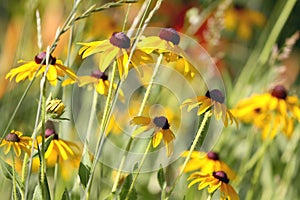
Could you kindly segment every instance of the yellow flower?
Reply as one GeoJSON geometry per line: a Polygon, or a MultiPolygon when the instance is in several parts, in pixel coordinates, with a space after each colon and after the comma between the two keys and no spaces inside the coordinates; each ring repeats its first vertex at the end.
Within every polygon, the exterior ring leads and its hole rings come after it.
{"type": "Polygon", "coordinates": [[[78,82],[78,86],[81,87],[88,85],[92,85],[96,90],[99,94],[106,95],[107,95],[109,88],[110,84],[108,80],[108,75],[104,72],[99,71],[101,70],[93,70],[90,76],[80,76],[75,80],[70,79],[66,79],[62,84],[62,86],[67,86],[65,85],[73,84],[76,82],[78,82]]]}
{"type": "Polygon", "coordinates": [[[133,137],[143,132],[145,132],[151,129],[155,129],[152,138],[152,146],[155,148],[160,144],[162,140],[163,140],[166,146],[167,152],[167,156],[169,156],[173,153],[174,149],[174,146],[173,141],[175,137],[173,133],[170,129],[170,125],[167,118],[163,116],[156,117],[152,119],[148,117],[138,116],[132,119],[130,123],[133,125],[138,125],[142,126],[140,127],[133,133],[133,137]]]}
{"type": "MultiPolygon", "coordinates": [[[[38,69],[37,76],[41,75],[46,69],[46,61],[44,60],[46,56],[46,52],[42,52],[35,56],[35,57],[34,61],[19,61],[22,65],[18,67],[13,69],[7,74],[5,78],[12,80],[15,76],[16,78],[16,82],[19,82],[24,80],[28,78],[29,80],[33,80],[34,75],[38,69]],[[42,65],[40,69],[39,68],[42,63],[42,65]]],[[[63,77],[67,74],[69,77],[75,80],[76,76],[74,72],[69,68],[63,65],[62,61],[57,59],[51,55],[50,54],[49,61],[49,68],[46,76],[51,85],[56,86],[58,78],[58,76],[63,77]]]]}
{"type": "Polygon", "coordinates": [[[252,30],[253,26],[262,26],[264,25],[266,20],[264,15],[259,12],[249,9],[237,4],[234,5],[234,6],[228,9],[225,13],[225,27],[229,30],[237,30],[237,35],[242,39],[248,40],[247,39],[251,38],[252,34],[252,30]]]}
{"type": "Polygon", "coordinates": [[[268,93],[260,94],[256,94],[249,98],[240,101],[236,107],[233,111],[234,115],[241,121],[245,123],[251,123],[263,131],[262,136],[263,139],[270,138],[274,138],[278,131],[281,130],[287,137],[291,137],[294,130],[294,121],[300,121],[300,104],[299,100],[297,96],[289,96],[287,91],[282,85],[277,85],[268,93]]]}
{"type": "Polygon", "coordinates": [[[211,194],[215,192],[218,188],[220,191],[220,199],[223,200],[229,199],[230,200],[239,200],[239,196],[238,195],[234,189],[229,183],[230,180],[228,179],[227,174],[223,171],[217,171],[212,173],[200,172],[196,172],[192,174],[191,175],[188,179],[188,180],[192,180],[188,186],[189,187],[197,183],[199,183],[198,188],[198,190],[201,190],[207,187],[208,187],[208,192],[211,194]]]}
{"type": "MultiPolygon", "coordinates": [[[[130,45],[130,40],[126,34],[122,32],[117,32],[112,34],[111,38],[108,40],[89,42],[91,43],[78,43],[84,45],[79,52],[83,59],[87,57],[96,53],[101,53],[99,64],[99,69],[104,72],[115,59],[117,59],[118,67],[119,74],[121,79],[124,74],[126,78],[129,70],[129,64],[127,67],[127,63],[129,59],[129,52],[131,44],[130,45]]],[[[145,64],[147,62],[153,60],[147,54],[139,50],[135,50],[131,59],[131,63],[138,71],[138,66],[145,64]]]]}
{"type": "Polygon", "coordinates": [[[232,114],[229,109],[228,110],[225,104],[224,105],[225,98],[223,94],[220,90],[216,89],[209,91],[206,92],[205,96],[199,96],[196,98],[192,99],[188,99],[183,102],[182,106],[188,106],[187,110],[190,111],[196,107],[199,106],[198,113],[199,116],[205,112],[209,112],[215,116],[217,120],[218,119],[222,118],[222,120],[226,128],[228,125],[228,119],[230,124],[234,123],[232,122],[234,121],[238,127],[238,124],[235,118],[232,114]]]}
{"type": "Polygon", "coordinates": [[[4,154],[8,154],[8,153],[11,149],[13,146],[14,153],[19,157],[21,154],[22,149],[25,152],[29,155],[30,155],[30,148],[32,139],[30,137],[22,136],[23,134],[22,132],[13,130],[2,140],[2,142],[0,145],[0,147],[5,146],[4,153],[4,154]]]}
{"type": "Polygon", "coordinates": [[[137,44],[137,48],[148,54],[155,52],[162,54],[164,54],[165,58],[167,62],[171,62],[178,61],[180,65],[175,65],[175,69],[179,71],[179,72],[183,72],[184,75],[188,75],[192,77],[194,77],[196,71],[192,65],[184,58],[188,58],[187,57],[184,51],[178,46],[180,42],[180,36],[177,32],[177,31],[172,28],[163,28],[160,32],[158,36],[153,36],[147,37],[143,39],[137,44]]]}
{"type": "MultiPolygon", "coordinates": [[[[184,172],[188,172],[196,170],[198,170],[202,172],[206,172],[210,173],[216,171],[225,171],[228,176],[230,180],[231,180],[235,179],[236,175],[229,167],[226,163],[222,162],[219,158],[219,155],[215,152],[211,151],[207,153],[203,152],[195,151],[193,151],[191,157],[184,170],[184,172]]],[[[182,157],[186,157],[189,151],[185,151],[182,156],[182,157]]]]}
{"type": "MultiPolygon", "coordinates": [[[[59,137],[57,133],[55,132],[53,123],[49,121],[47,121],[45,134],[45,138],[47,138],[51,136],[53,136],[53,138],[49,145],[47,151],[46,149],[45,155],[46,163],[48,167],[54,167],[57,162],[60,166],[62,171],[62,174],[65,179],[69,179],[73,170],[78,169],[81,158],[80,148],[75,143],[61,139],[59,137]]],[[[37,169],[39,166],[38,157],[33,163],[33,169],[37,169]]],[[[41,144],[42,138],[42,136],[38,136],[37,139],[38,144],[41,144]]]]}

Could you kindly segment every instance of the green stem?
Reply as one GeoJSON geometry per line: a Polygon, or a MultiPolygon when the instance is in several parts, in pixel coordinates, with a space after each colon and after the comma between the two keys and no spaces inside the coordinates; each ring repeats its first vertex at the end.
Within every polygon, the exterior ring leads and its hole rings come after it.
{"type": "MultiPolygon", "coordinates": [[[[253,74],[264,69],[262,66],[267,62],[270,53],[281,31],[297,0],[290,0],[288,1],[278,1],[274,9],[272,17],[270,20],[271,23],[265,29],[262,33],[255,48],[247,61],[235,84],[235,87],[232,95],[232,99],[231,103],[234,103],[237,99],[241,98],[241,92],[243,91],[247,92],[244,87],[247,86],[253,78],[253,74]]],[[[246,95],[242,94],[242,97],[246,95]]]]}
{"type": "Polygon", "coordinates": [[[53,194],[54,200],[56,195],[56,190],[58,178],[59,167],[58,163],[59,157],[58,155],[57,160],[55,164],[54,173],[54,181],[53,190],[53,194]]]}
{"type": "Polygon", "coordinates": [[[133,178],[132,182],[126,196],[125,200],[128,200],[129,196],[132,191],[134,187],[134,185],[140,172],[143,165],[146,157],[150,149],[152,142],[152,140],[150,140],[144,153],[141,161],[139,165],[139,167],[137,171],[137,172],[133,178]]]}
{"type": "MultiPolygon", "coordinates": [[[[211,114],[210,112],[206,112],[204,115],[203,121],[202,121],[197,133],[193,142],[191,146],[187,156],[181,169],[173,184],[172,185],[170,190],[166,198],[167,199],[169,198],[174,190],[176,185],[183,174],[184,170],[185,169],[188,162],[189,161],[193,151],[198,143],[199,139],[200,139],[206,124],[211,114]]],[[[202,144],[200,144],[199,143],[199,148],[200,148],[202,144]]],[[[204,139],[203,138],[202,142],[203,144],[204,139]]]]}
{"type": "Polygon", "coordinates": [[[95,157],[92,163],[91,170],[87,185],[85,191],[85,199],[89,199],[90,192],[92,180],[93,180],[94,172],[96,168],[97,162],[100,155],[99,156],[99,151],[102,137],[105,137],[105,126],[106,128],[105,122],[107,121],[106,119],[108,115],[109,108],[111,104],[110,103],[112,99],[113,93],[113,89],[114,81],[116,70],[117,65],[116,60],[113,64],[113,67],[111,76],[110,85],[106,101],[103,115],[100,126],[100,135],[98,140],[96,149],[95,153],[95,157]]]}
{"type": "MultiPolygon", "coordinates": [[[[163,54],[160,54],[158,58],[151,78],[146,90],[143,100],[141,105],[137,116],[141,116],[143,112],[147,101],[150,95],[150,92],[152,88],[154,81],[155,78],[157,74],[158,70],[163,58],[163,54]]],[[[122,155],[122,159],[118,169],[117,175],[112,188],[112,193],[116,191],[121,174],[121,172],[123,168],[129,151],[134,138],[132,137],[131,136],[126,146],[125,152],[123,156],[122,155]]]]}
{"type": "Polygon", "coordinates": [[[209,193],[208,198],[207,196],[207,200],[211,200],[214,193],[209,193]]]}
{"type": "Polygon", "coordinates": [[[16,180],[15,163],[14,152],[11,152],[12,156],[12,167],[13,181],[13,194],[14,200],[18,200],[17,195],[16,180]]]}

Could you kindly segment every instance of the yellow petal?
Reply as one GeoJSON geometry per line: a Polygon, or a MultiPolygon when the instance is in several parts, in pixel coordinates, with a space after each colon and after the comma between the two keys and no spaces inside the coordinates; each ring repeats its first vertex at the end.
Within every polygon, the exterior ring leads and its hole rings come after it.
{"type": "Polygon", "coordinates": [[[161,131],[157,131],[159,132],[154,133],[152,140],[152,144],[155,149],[160,143],[163,137],[163,133],[161,131]]]}
{"type": "Polygon", "coordinates": [[[147,117],[139,116],[137,116],[133,118],[130,122],[131,124],[140,125],[147,125],[151,123],[151,118],[147,117]]]}

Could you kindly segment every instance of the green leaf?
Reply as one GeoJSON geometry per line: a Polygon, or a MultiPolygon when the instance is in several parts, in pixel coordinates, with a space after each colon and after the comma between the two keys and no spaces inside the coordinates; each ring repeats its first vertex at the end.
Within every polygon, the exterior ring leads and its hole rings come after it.
{"type": "Polygon", "coordinates": [[[80,163],[79,170],[78,174],[79,173],[80,180],[84,187],[86,187],[87,184],[90,176],[90,168],[89,166],[84,164],[81,161],[80,163]]]}
{"type": "Polygon", "coordinates": [[[67,189],[65,188],[64,192],[62,196],[61,200],[70,200],[69,194],[67,189]]]}
{"type": "Polygon", "coordinates": [[[163,190],[166,186],[166,180],[163,168],[162,167],[161,165],[160,168],[157,173],[157,177],[158,181],[159,184],[161,189],[163,190]]]}
{"type": "MultiPolygon", "coordinates": [[[[200,150],[205,138],[206,138],[207,133],[209,128],[211,117],[209,117],[206,122],[200,138],[199,139],[195,147],[196,148],[194,149],[199,151],[200,150]]],[[[202,122],[204,118],[205,113],[201,115],[200,115],[199,119],[200,121],[198,129],[200,127],[202,122]]]]}
{"type": "MultiPolygon", "coordinates": [[[[7,163],[5,162],[1,159],[0,158],[1,162],[2,172],[6,178],[7,178],[12,181],[13,181],[13,170],[12,166],[11,166],[7,163]]],[[[24,186],[17,172],[15,170],[15,177],[17,185],[17,186],[20,190],[24,190],[24,186]]]]}
{"type": "Polygon", "coordinates": [[[33,195],[33,198],[31,199],[36,200],[42,200],[43,198],[42,199],[42,194],[41,189],[39,183],[35,188],[33,195]]]}
{"type": "Polygon", "coordinates": [[[129,174],[126,178],[122,187],[122,189],[120,193],[120,200],[125,200],[126,196],[128,195],[128,199],[131,200],[136,200],[137,198],[137,193],[134,187],[131,192],[129,193],[131,194],[128,194],[130,186],[132,182],[133,178],[133,175],[131,174],[129,174]]]}
{"type": "MultiPolygon", "coordinates": [[[[45,186],[44,191],[44,196],[45,194],[44,198],[41,199],[47,200],[51,200],[51,197],[49,187],[47,177],[45,172],[44,177],[44,188],[45,186]]],[[[38,194],[40,192],[42,196],[42,188],[41,181],[40,179],[40,184],[38,186],[40,187],[39,192],[37,188],[34,190],[37,190],[38,194]]],[[[39,174],[40,176],[41,178],[41,173],[39,174]]]]}

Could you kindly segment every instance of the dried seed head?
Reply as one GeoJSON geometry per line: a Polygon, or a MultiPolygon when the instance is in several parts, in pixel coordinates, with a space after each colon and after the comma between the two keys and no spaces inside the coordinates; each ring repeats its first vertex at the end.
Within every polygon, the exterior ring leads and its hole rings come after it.
{"type": "Polygon", "coordinates": [[[20,140],[19,136],[15,133],[14,132],[10,132],[5,138],[6,141],[13,142],[19,142],[20,140]]]}

